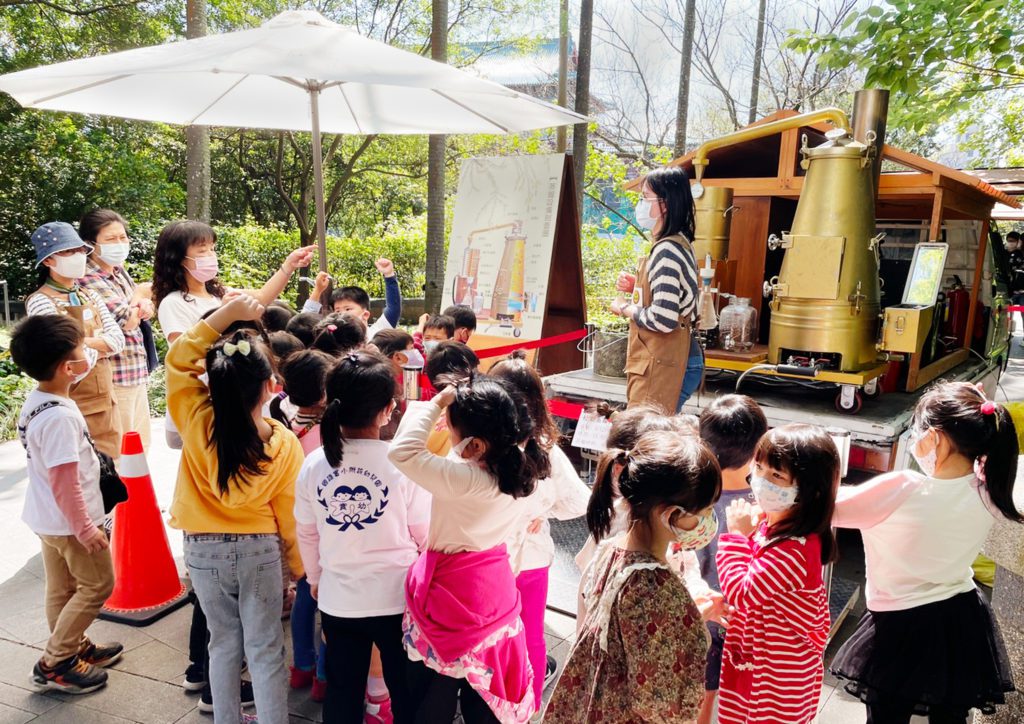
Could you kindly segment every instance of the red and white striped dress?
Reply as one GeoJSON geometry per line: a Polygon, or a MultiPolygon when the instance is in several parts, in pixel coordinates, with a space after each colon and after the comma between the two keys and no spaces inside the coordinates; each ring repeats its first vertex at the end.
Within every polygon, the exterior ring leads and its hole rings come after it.
{"type": "Polygon", "coordinates": [[[816,713],[823,675],[823,653],[829,628],[829,612],[823,583],[819,537],[785,539],[769,548],[765,536],[766,525],[750,537],[731,533],[721,535],[716,559],[723,595],[736,608],[726,635],[723,654],[719,700],[719,723],[724,724],[800,724],[812,721],[816,713]]]}

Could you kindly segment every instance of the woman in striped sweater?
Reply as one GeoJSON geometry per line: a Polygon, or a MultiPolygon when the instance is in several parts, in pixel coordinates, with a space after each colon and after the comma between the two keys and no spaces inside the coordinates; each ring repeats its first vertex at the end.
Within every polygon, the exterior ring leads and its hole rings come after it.
{"type": "Polygon", "coordinates": [[[627,362],[627,399],[630,406],[647,403],[656,405],[673,414],[697,387],[703,372],[703,357],[699,346],[691,335],[691,325],[695,315],[698,287],[696,264],[691,244],[694,235],[695,213],[688,177],[683,168],[667,167],[654,170],[646,176],[636,211],[637,224],[651,231],[654,241],[648,256],[641,258],[636,276],[623,272],[616,281],[618,291],[634,295],[632,300],[618,299],[611,305],[611,311],[630,320],[627,362]]]}
{"type": "Polygon", "coordinates": [[[835,446],[822,427],[795,424],[773,429],[762,438],[756,450],[751,485],[758,505],[752,506],[745,500],[734,501],[727,510],[728,533],[721,535],[716,558],[722,592],[735,610],[725,637],[720,684],[719,723],[724,724],[804,724],[814,720],[823,674],[822,656],[829,629],[829,614],[821,567],[835,558],[836,546],[831,524],[840,466],[835,446]]]}

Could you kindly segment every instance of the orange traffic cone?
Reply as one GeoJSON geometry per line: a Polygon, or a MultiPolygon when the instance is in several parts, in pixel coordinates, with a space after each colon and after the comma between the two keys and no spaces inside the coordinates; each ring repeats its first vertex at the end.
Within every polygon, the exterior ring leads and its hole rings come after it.
{"type": "Polygon", "coordinates": [[[119,469],[120,475],[128,490],[128,500],[115,507],[111,547],[115,576],[115,588],[100,613],[100,618],[137,626],[148,625],[184,604],[187,599],[187,588],[179,578],[155,495],[140,437],[137,432],[126,432],[123,438],[119,469]]]}

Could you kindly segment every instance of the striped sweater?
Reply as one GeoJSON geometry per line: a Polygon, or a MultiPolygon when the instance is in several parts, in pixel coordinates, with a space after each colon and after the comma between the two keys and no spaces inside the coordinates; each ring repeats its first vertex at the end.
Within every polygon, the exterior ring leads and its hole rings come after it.
{"type": "Polygon", "coordinates": [[[655,243],[648,261],[647,272],[650,283],[652,299],[642,299],[643,307],[637,307],[633,315],[633,321],[642,328],[661,333],[670,333],[679,327],[680,319],[687,320],[692,318],[696,310],[698,289],[698,276],[693,252],[671,239],[664,239],[655,243]]]}
{"type": "MultiPolygon", "coordinates": [[[[125,337],[116,319],[99,296],[90,289],[81,288],[77,291],[83,296],[87,296],[98,311],[103,331],[97,330],[97,336],[109,346],[109,352],[99,353],[93,348],[88,346],[84,349],[91,368],[100,357],[108,357],[121,353],[125,346],[125,337]]],[[[40,293],[32,293],[26,300],[26,311],[28,315],[37,315],[58,314],[70,304],[64,299],[56,299],[40,293]]]]}
{"type": "Polygon", "coordinates": [[[799,724],[811,722],[816,714],[823,674],[822,656],[830,625],[827,597],[823,584],[819,537],[787,539],[768,548],[763,525],[752,537],[729,533],[721,535],[717,557],[719,577],[726,600],[736,608],[726,635],[723,654],[719,702],[719,723],[724,724],[799,724]]]}

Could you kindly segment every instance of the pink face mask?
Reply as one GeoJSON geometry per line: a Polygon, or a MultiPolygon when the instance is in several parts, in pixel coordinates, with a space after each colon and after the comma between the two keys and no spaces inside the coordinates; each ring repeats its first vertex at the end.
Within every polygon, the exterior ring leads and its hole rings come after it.
{"type": "Polygon", "coordinates": [[[195,269],[185,268],[198,282],[205,283],[216,278],[219,271],[218,258],[214,255],[209,256],[195,257],[185,257],[191,259],[195,265],[195,269]]]}

